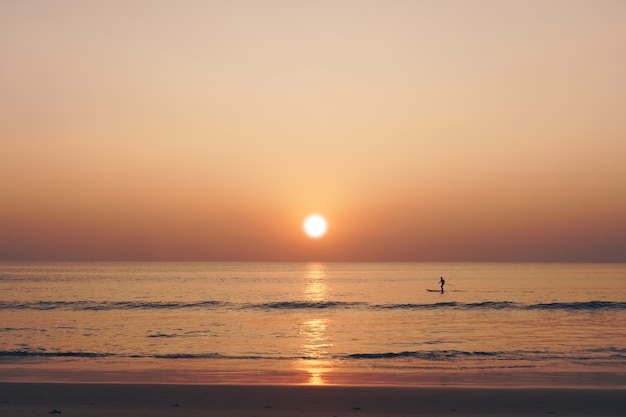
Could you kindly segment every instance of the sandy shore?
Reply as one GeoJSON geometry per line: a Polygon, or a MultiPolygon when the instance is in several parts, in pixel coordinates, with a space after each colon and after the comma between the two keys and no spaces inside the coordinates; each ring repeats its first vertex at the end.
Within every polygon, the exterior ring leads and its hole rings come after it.
{"type": "Polygon", "coordinates": [[[626,390],[594,389],[529,389],[453,388],[349,387],[331,386],[254,386],[134,384],[70,384],[48,383],[0,383],[0,416],[43,416],[47,415],[78,416],[259,416],[326,416],[330,417],[361,416],[577,416],[626,416],[626,390]]]}

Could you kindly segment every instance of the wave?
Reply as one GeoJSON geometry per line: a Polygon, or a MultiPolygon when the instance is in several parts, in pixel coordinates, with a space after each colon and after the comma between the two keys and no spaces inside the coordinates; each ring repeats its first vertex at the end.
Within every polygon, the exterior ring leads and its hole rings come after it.
{"type": "Polygon", "coordinates": [[[506,301],[484,301],[486,302],[472,303],[446,302],[427,304],[388,304],[371,306],[376,309],[414,309],[419,310],[449,308],[450,309],[465,309],[469,310],[476,309],[499,310],[568,310],[572,311],[587,310],[591,311],[596,310],[626,310],[626,302],[598,301],[576,302],[563,303],[562,302],[531,304],[525,304],[506,301]]]}
{"type": "Polygon", "coordinates": [[[606,309],[615,310],[622,310],[626,309],[626,302],[591,301],[586,302],[555,303],[541,303],[527,306],[526,308],[533,310],[582,310],[602,310],[606,309]]]}
{"type": "Polygon", "coordinates": [[[96,353],[90,352],[70,351],[52,352],[37,350],[13,350],[11,351],[0,351],[0,358],[15,357],[23,358],[30,357],[65,357],[88,358],[99,358],[117,356],[117,355],[109,353],[96,353]]]}
{"type": "Polygon", "coordinates": [[[78,311],[101,310],[116,310],[155,309],[170,309],[174,310],[179,309],[220,307],[228,306],[230,303],[215,301],[205,301],[189,303],[173,302],[148,302],[126,301],[111,302],[105,301],[48,301],[26,302],[4,302],[0,301],[0,310],[6,309],[11,310],[74,310],[78,311]]]}
{"type": "Polygon", "coordinates": [[[150,338],[166,338],[164,339],[173,338],[184,338],[201,337],[207,334],[211,333],[208,329],[203,331],[188,331],[181,333],[158,333],[150,334],[145,337],[150,338]]]}
{"type": "Polygon", "coordinates": [[[367,303],[355,302],[347,302],[325,301],[316,302],[304,301],[289,301],[285,302],[277,302],[257,304],[253,304],[247,305],[251,308],[272,309],[285,309],[289,310],[294,309],[324,309],[341,308],[360,307],[367,306],[367,303]]]}
{"type": "Polygon", "coordinates": [[[495,357],[502,354],[502,352],[483,352],[479,351],[475,352],[469,352],[449,350],[444,350],[440,351],[409,351],[397,352],[375,353],[363,353],[347,355],[347,358],[354,359],[385,359],[408,358],[412,358],[428,360],[449,360],[461,357],[495,357]]]}
{"type": "Polygon", "coordinates": [[[507,301],[487,301],[475,303],[447,302],[430,303],[374,304],[362,302],[324,301],[317,302],[305,301],[286,301],[262,303],[235,303],[219,301],[202,301],[186,303],[180,302],[154,301],[119,301],[115,302],[103,301],[50,301],[18,302],[0,301],[0,310],[64,310],[87,311],[128,310],[163,310],[227,308],[232,309],[288,310],[317,309],[358,309],[381,310],[432,310],[443,309],[466,310],[554,310],[577,311],[626,310],[626,302],[604,301],[562,302],[530,304],[525,304],[507,301]]]}
{"type": "Polygon", "coordinates": [[[367,353],[350,353],[334,355],[326,357],[314,356],[228,355],[213,352],[201,353],[184,353],[134,354],[126,355],[121,353],[70,351],[48,351],[35,349],[0,351],[0,358],[45,358],[64,357],[87,358],[104,358],[108,357],[131,358],[172,359],[170,360],[187,359],[193,360],[206,359],[245,360],[318,360],[322,359],[343,360],[365,360],[382,361],[398,359],[411,359],[434,362],[452,362],[462,360],[513,361],[532,361],[563,360],[587,362],[608,361],[626,361],[626,348],[609,346],[600,348],[573,350],[565,352],[540,350],[484,351],[436,350],[367,353]]]}
{"type": "Polygon", "coordinates": [[[500,302],[484,301],[486,302],[474,303],[445,302],[426,304],[415,304],[411,303],[407,304],[391,304],[373,305],[372,309],[404,309],[408,310],[415,309],[419,310],[448,308],[459,309],[504,309],[523,308],[523,305],[506,301],[500,302]]]}
{"type": "Polygon", "coordinates": [[[432,361],[453,361],[461,359],[469,359],[476,360],[482,359],[500,361],[525,361],[558,360],[589,361],[607,360],[618,361],[626,361],[626,348],[619,348],[610,346],[608,347],[589,349],[584,349],[566,352],[559,352],[543,350],[536,350],[530,351],[524,350],[502,351],[470,351],[448,350],[426,351],[413,351],[351,354],[346,356],[351,359],[389,359],[408,358],[432,361]]]}

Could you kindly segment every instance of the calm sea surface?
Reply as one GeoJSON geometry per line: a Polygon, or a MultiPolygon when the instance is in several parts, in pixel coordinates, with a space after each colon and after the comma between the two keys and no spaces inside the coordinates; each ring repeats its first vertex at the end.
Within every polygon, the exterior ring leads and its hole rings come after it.
{"type": "Polygon", "coordinates": [[[584,379],[587,384],[626,385],[626,264],[361,263],[0,263],[0,379],[146,379],[165,381],[224,383],[277,381],[291,383],[332,383],[415,384],[435,380],[439,383],[455,382],[455,376],[470,375],[496,382],[519,378],[532,382],[538,374],[545,380],[557,375],[560,382],[584,379]],[[446,278],[445,293],[426,291],[439,289],[439,276],[446,278]]]}

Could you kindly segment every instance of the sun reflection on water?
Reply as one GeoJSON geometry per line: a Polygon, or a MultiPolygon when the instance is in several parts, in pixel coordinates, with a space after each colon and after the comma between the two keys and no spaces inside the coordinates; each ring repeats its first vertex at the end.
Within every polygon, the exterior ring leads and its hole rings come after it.
{"type": "MultiPolygon", "coordinates": [[[[303,341],[301,347],[301,353],[302,359],[298,360],[297,368],[308,373],[309,377],[307,384],[312,385],[325,385],[324,373],[327,372],[330,361],[327,359],[328,355],[328,349],[333,346],[326,339],[326,331],[329,324],[329,319],[320,315],[316,317],[310,317],[301,324],[300,335],[303,341]]],[[[305,274],[305,279],[304,296],[307,301],[318,303],[325,301],[327,297],[328,288],[326,282],[326,272],[323,264],[317,263],[308,264],[305,274]]]]}
{"type": "Polygon", "coordinates": [[[332,346],[325,341],[325,333],[328,323],[328,319],[319,318],[305,321],[302,325],[300,333],[303,340],[301,348],[302,359],[300,361],[299,368],[305,371],[309,374],[309,379],[308,384],[312,384],[319,385],[324,384],[323,374],[329,362],[325,359],[328,353],[328,348],[332,346]]]}
{"type": "Polygon", "coordinates": [[[318,302],[324,301],[327,295],[326,272],[323,264],[317,263],[307,264],[307,268],[305,274],[305,281],[304,296],[307,301],[318,302]]]}

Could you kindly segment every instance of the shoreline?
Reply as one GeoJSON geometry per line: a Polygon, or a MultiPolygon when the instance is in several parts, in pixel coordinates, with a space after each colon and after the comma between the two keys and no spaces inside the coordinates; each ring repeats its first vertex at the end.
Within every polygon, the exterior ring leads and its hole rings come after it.
{"type": "Polygon", "coordinates": [[[340,386],[418,388],[494,388],[523,389],[530,388],[553,389],[626,389],[626,370],[621,372],[557,367],[483,369],[459,369],[387,368],[332,366],[311,362],[304,366],[278,366],[274,363],[257,364],[253,366],[245,362],[221,361],[217,360],[207,361],[188,360],[124,362],[105,360],[84,359],[78,360],[69,358],[61,361],[29,360],[0,362],[0,383],[101,384],[133,384],[271,386],[340,386]]]}
{"type": "Polygon", "coordinates": [[[534,416],[549,414],[575,416],[621,416],[626,408],[626,389],[503,388],[399,387],[267,385],[140,384],[11,383],[0,382],[0,415],[35,415],[56,414],[85,416],[114,415],[121,417],[131,417],[144,415],[159,416],[268,416],[314,415],[343,417],[363,415],[372,416],[408,415],[441,416],[486,415],[534,416]]]}

